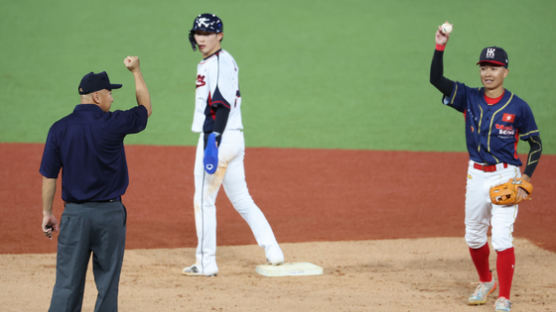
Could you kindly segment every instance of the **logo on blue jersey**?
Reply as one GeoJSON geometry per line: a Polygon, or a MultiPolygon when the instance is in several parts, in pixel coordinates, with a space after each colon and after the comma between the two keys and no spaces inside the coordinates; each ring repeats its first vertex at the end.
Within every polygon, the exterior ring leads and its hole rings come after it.
{"type": "Polygon", "coordinates": [[[495,124],[496,129],[499,131],[499,135],[502,136],[511,136],[515,135],[515,129],[511,126],[507,126],[499,124],[495,124]]]}
{"type": "Polygon", "coordinates": [[[502,119],[502,121],[510,123],[513,123],[515,119],[515,114],[512,114],[504,113],[502,119]]]}

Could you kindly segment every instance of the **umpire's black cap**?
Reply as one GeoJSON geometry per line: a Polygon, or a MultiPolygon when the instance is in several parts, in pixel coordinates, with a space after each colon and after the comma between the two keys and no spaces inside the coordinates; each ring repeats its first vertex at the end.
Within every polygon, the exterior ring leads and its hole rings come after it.
{"type": "Polygon", "coordinates": [[[80,95],[87,94],[104,89],[112,90],[113,89],[118,89],[122,87],[122,84],[111,84],[108,77],[107,73],[104,71],[97,74],[91,72],[85,75],[82,79],[78,87],[78,91],[80,95]]]}
{"type": "Polygon", "coordinates": [[[490,46],[492,47],[487,47],[482,50],[480,56],[479,60],[476,64],[491,64],[499,66],[503,66],[507,69],[509,64],[508,56],[505,50],[502,48],[494,46],[490,46]]]}

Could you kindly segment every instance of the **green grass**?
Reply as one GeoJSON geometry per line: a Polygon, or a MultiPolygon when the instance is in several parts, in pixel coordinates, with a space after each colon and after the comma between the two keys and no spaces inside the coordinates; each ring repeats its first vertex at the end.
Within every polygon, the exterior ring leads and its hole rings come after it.
{"type": "MultiPolygon", "coordinates": [[[[239,65],[247,146],[439,151],[465,151],[463,119],[459,113],[440,104],[440,93],[429,84],[428,77],[436,27],[447,19],[456,25],[445,56],[446,77],[473,85],[480,85],[475,63],[482,47],[495,44],[504,47],[510,55],[510,73],[504,85],[530,103],[535,115],[546,153],[556,154],[556,113],[551,92],[556,84],[551,62],[556,52],[555,18],[556,2],[550,0],[538,1],[501,0],[489,1],[396,1],[386,0],[258,1],[254,0],[198,2],[188,1],[91,1],[71,0],[47,1],[13,0],[0,2],[0,41],[2,48],[0,63],[0,142],[43,142],[51,123],[69,113],[78,102],[77,84],[86,72],[107,70],[112,81],[124,83],[124,88],[114,91],[114,109],[125,109],[135,104],[133,79],[121,62],[126,55],[139,55],[145,77],[151,93],[154,111],[146,132],[126,138],[126,143],[164,145],[195,145],[196,137],[190,130],[193,108],[195,73],[200,54],[192,52],[186,37],[194,17],[201,12],[215,12],[223,19],[225,33],[224,48],[233,54],[239,65]]],[[[520,152],[527,151],[528,144],[520,144],[520,152]]]]}

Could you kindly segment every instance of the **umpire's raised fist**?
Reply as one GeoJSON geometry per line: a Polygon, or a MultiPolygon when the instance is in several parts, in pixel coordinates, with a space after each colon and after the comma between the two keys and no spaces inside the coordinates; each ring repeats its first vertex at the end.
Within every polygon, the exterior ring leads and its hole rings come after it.
{"type": "Polygon", "coordinates": [[[124,65],[131,71],[138,70],[139,68],[139,60],[138,56],[128,56],[124,58],[124,65]]]}

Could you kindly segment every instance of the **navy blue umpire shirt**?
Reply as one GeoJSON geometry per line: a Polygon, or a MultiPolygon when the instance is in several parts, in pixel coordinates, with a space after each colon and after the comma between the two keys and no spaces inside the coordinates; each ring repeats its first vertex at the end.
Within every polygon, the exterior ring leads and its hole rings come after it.
{"type": "Polygon", "coordinates": [[[72,113],[54,123],[49,131],[44,149],[40,172],[45,178],[57,178],[61,168],[62,170],[62,199],[66,202],[105,201],[120,198],[125,192],[129,182],[127,166],[124,148],[124,139],[127,134],[137,133],[146,128],[148,116],[147,109],[143,106],[137,106],[125,111],[104,112],[96,104],[78,104],[72,113]]]}

